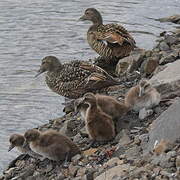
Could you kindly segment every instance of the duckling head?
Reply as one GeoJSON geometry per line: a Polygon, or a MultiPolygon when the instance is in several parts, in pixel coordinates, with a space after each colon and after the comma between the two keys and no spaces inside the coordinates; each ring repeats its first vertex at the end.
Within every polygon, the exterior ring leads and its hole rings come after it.
{"type": "Polygon", "coordinates": [[[25,132],[27,133],[24,134],[25,140],[26,138],[26,143],[32,142],[37,140],[38,139],[40,135],[40,131],[39,131],[35,129],[31,129],[25,132]]]}
{"type": "Polygon", "coordinates": [[[83,97],[82,103],[87,104],[90,106],[94,104],[96,104],[96,98],[94,94],[92,93],[86,93],[83,97]]]}
{"type": "Polygon", "coordinates": [[[139,89],[140,87],[139,93],[139,97],[143,96],[147,91],[148,93],[148,91],[151,87],[151,85],[149,81],[145,79],[142,79],[139,84],[139,89]]]}
{"type": "Polygon", "coordinates": [[[34,77],[36,77],[43,73],[47,71],[51,72],[52,71],[56,71],[56,69],[58,69],[62,66],[59,60],[54,56],[47,56],[43,58],[42,61],[40,68],[38,71],[38,74],[34,77]]]}
{"type": "Polygon", "coordinates": [[[95,24],[102,24],[103,22],[101,14],[94,8],[89,8],[87,9],[86,9],[83,16],[82,17],[81,16],[79,20],[83,20],[81,21],[87,20],[91,21],[95,24]]]}
{"type": "Polygon", "coordinates": [[[84,100],[84,98],[82,97],[77,99],[74,101],[74,109],[76,113],[82,109],[87,109],[88,107],[88,105],[83,102],[84,100]]]}
{"type": "Polygon", "coordinates": [[[25,140],[23,136],[19,134],[14,134],[12,135],[11,135],[9,139],[10,145],[8,151],[11,151],[14,147],[18,146],[22,146],[23,145],[25,140]]]}

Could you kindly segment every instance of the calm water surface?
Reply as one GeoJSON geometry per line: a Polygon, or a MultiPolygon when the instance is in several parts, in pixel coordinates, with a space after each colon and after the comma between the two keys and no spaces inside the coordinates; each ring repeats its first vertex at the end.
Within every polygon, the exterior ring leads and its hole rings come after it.
{"type": "Polygon", "coordinates": [[[86,32],[90,23],[78,22],[77,20],[83,13],[86,8],[91,7],[99,8],[104,18],[104,23],[115,22],[124,25],[127,29],[131,31],[139,46],[147,49],[152,48],[159,33],[165,30],[169,30],[176,26],[169,23],[161,23],[153,19],[180,13],[179,0],[164,0],[160,1],[156,0],[90,0],[16,0],[1,0],[0,3],[0,90],[0,126],[1,130],[0,139],[0,169],[5,168],[10,160],[17,156],[18,152],[15,150],[9,153],[7,152],[9,135],[16,132],[22,133],[26,130],[48,122],[48,120],[61,116],[63,107],[61,104],[64,100],[64,98],[55,94],[49,90],[44,82],[44,75],[38,78],[34,78],[36,71],[39,67],[40,63],[40,59],[47,55],[55,55],[60,58],[64,63],[74,59],[79,59],[83,60],[98,56],[89,47],[86,41],[86,32]]]}

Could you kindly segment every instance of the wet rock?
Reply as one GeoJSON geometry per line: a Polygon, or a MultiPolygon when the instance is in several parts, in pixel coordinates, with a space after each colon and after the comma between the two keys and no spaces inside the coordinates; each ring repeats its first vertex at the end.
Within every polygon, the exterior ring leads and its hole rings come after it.
{"type": "Polygon", "coordinates": [[[158,143],[162,140],[166,140],[172,143],[176,141],[180,136],[179,132],[180,126],[179,110],[180,108],[180,98],[178,98],[172,105],[155,120],[152,125],[152,128],[149,133],[149,141],[147,149],[148,151],[152,151],[154,147],[155,142],[159,142],[158,143]]]}
{"type": "Polygon", "coordinates": [[[172,16],[171,16],[163,18],[157,19],[161,22],[172,22],[178,24],[180,24],[180,15],[174,15],[172,16]]]}
{"type": "Polygon", "coordinates": [[[113,158],[109,160],[109,161],[104,164],[104,167],[114,167],[112,166],[123,164],[124,161],[119,159],[118,157],[113,157],[113,158]]]}
{"type": "Polygon", "coordinates": [[[175,91],[179,90],[180,86],[180,70],[179,72],[180,66],[180,59],[179,59],[175,61],[175,62],[167,64],[166,67],[166,68],[155,75],[150,79],[150,81],[154,87],[156,87],[158,91],[165,95],[166,94],[175,91]]]}

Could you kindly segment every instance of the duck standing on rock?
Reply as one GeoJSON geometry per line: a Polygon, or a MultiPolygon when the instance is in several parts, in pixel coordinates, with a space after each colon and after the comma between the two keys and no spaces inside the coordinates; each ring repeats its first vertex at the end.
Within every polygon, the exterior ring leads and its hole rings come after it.
{"type": "Polygon", "coordinates": [[[28,130],[24,135],[24,136],[26,140],[30,145],[30,148],[35,152],[43,156],[45,160],[45,158],[47,158],[54,161],[65,161],[69,160],[75,155],[80,153],[80,150],[77,145],[72,142],[68,137],[64,136],[57,132],[53,130],[48,130],[44,132],[39,132],[41,131],[34,129],[30,129],[32,130],[28,130]]]}
{"type": "Polygon", "coordinates": [[[92,93],[86,93],[83,97],[82,103],[87,104],[88,104],[87,113],[86,111],[85,117],[85,121],[86,129],[91,140],[92,140],[91,145],[93,145],[96,141],[99,142],[106,142],[112,140],[115,136],[115,130],[114,123],[112,119],[109,115],[102,111],[102,109],[98,106],[96,98],[94,94],[92,93]]]}
{"type": "Polygon", "coordinates": [[[106,62],[113,64],[116,64],[119,59],[129,55],[130,53],[136,46],[135,40],[133,38],[129,33],[123,26],[116,24],[108,24],[104,25],[103,22],[102,17],[99,11],[94,8],[88,8],[87,10],[86,8],[84,15],[79,19],[82,20],[88,20],[92,22],[93,24],[89,29],[87,33],[87,40],[91,48],[97,52],[101,57],[105,58],[106,62]]]}
{"type": "MultiPolygon", "coordinates": [[[[132,110],[139,112],[144,112],[141,110],[148,110],[147,113],[152,114],[152,112],[151,108],[152,108],[159,104],[161,99],[160,93],[154,88],[153,88],[151,84],[148,80],[144,79],[142,79],[139,83],[139,84],[134,87],[131,88],[127,93],[125,97],[125,105],[131,109],[132,110]]],[[[144,119],[140,117],[141,115],[139,114],[140,119],[144,119]]]]}
{"type": "MultiPolygon", "coordinates": [[[[99,94],[95,94],[96,100],[98,105],[102,110],[104,112],[110,116],[112,117],[112,119],[116,121],[117,120],[121,117],[125,115],[126,115],[129,110],[129,109],[125,104],[118,101],[115,97],[99,94]]],[[[82,119],[85,119],[85,115],[89,105],[82,103],[82,99],[84,98],[80,98],[76,100],[74,104],[75,106],[75,111],[79,111],[81,115],[82,119]]]]}
{"type": "Polygon", "coordinates": [[[15,146],[18,150],[19,151],[24,154],[27,154],[32,157],[40,159],[42,158],[42,156],[32,151],[30,147],[29,148],[29,144],[25,144],[25,146],[23,146],[25,142],[25,139],[23,135],[19,134],[12,134],[9,139],[10,145],[8,151],[11,151],[15,146]]]}
{"type": "Polygon", "coordinates": [[[121,83],[117,81],[105,71],[101,68],[93,64],[83,61],[81,61],[75,60],[68,63],[62,64],[61,63],[55,56],[46,56],[46,57],[42,59],[42,63],[38,72],[37,76],[42,73],[47,71],[46,78],[46,82],[49,88],[53,91],[60,95],[64,96],[71,99],[75,99],[80,97],[84,95],[85,93],[89,92],[93,92],[100,89],[111,86],[120,84],[121,83]]]}

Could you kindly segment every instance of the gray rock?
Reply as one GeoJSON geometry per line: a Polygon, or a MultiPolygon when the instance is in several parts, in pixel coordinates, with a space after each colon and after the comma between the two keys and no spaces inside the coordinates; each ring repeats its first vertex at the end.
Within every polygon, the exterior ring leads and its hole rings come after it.
{"type": "Polygon", "coordinates": [[[161,71],[154,75],[150,80],[150,81],[154,87],[156,87],[159,92],[161,92],[161,94],[164,94],[177,91],[180,87],[180,59],[179,59],[175,61],[175,62],[167,64],[165,68],[161,71]]]}
{"type": "Polygon", "coordinates": [[[177,42],[177,37],[176,37],[172,35],[166,35],[165,38],[166,43],[170,45],[171,45],[177,42]]]}
{"type": "Polygon", "coordinates": [[[163,41],[159,44],[159,49],[162,51],[166,51],[170,49],[167,43],[163,41]]]}
{"type": "Polygon", "coordinates": [[[180,24],[180,15],[174,15],[172,16],[171,16],[163,18],[157,19],[161,22],[172,22],[178,24],[180,24]]]}
{"type": "Polygon", "coordinates": [[[180,118],[179,114],[180,106],[180,98],[178,98],[172,105],[155,120],[152,124],[152,128],[149,133],[149,140],[147,149],[148,151],[152,151],[154,147],[155,142],[159,142],[162,140],[166,140],[172,143],[176,141],[175,140],[179,138],[180,136],[179,129],[180,131],[180,118]]]}
{"type": "Polygon", "coordinates": [[[126,174],[126,173],[131,171],[135,169],[135,166],[131,166],[128,164],[121,164],[123,165],[119,165],[112,168],[103,173],[95,178],[95,180],[106,180],[104,179],[110,180],[115,176],[122,176],[126,174]]]}

